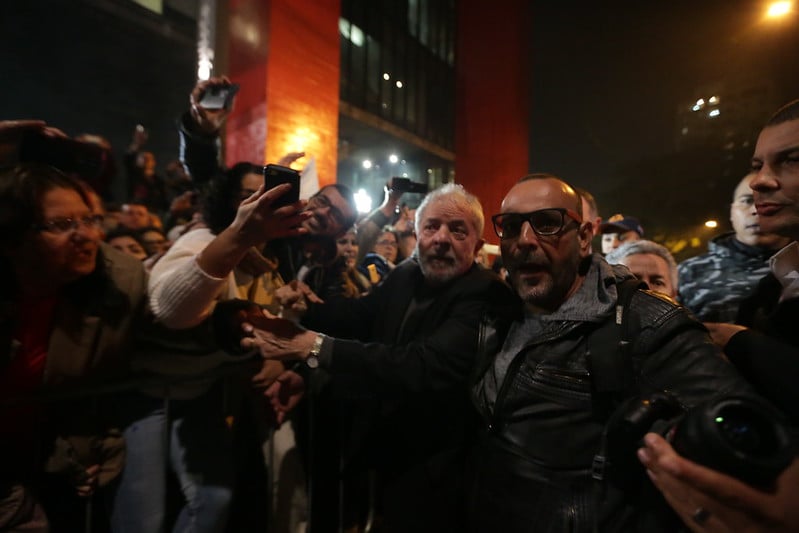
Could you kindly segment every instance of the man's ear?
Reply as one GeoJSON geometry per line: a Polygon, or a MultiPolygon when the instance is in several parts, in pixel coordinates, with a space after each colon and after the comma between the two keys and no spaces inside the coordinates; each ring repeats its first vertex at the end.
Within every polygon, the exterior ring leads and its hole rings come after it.
{"type": "Polygon", "coordinates": [[[478,239],[474,251],[473,249],[473,254],[474,258],[476,258],[479,251],[484,245],[486,240],[482,239],[478,239]]]}
{"type": "Polygon", "coordinates": [[[591,254],[591,245],[593,237],[592,224],[589,220],[585,222],[581,223],[577,233],[580,246],[580,253],[581,257],[585,257],[591,254]]]}

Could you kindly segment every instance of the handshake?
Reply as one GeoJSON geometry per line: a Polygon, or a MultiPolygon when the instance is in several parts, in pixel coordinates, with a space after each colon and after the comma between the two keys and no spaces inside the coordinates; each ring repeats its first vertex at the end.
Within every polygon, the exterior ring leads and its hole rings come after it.
{"type": "Polygon", "coordinates": [[[319,334],[308,330],[297,324],[298,319],[308,310],[308,303],[324,303],[321,299],[302,282],[294,281],[276,291],[276,296],[283,307],[282,317],[273,315],[256,304],[245,300],[232,300],[218,303],[213,312],[213,324],[218,342],[227,351],[233,353],[241,353],[257,350],[264,359],[284,361],[302,361],[306,359],[317,341],[319,334]]]}

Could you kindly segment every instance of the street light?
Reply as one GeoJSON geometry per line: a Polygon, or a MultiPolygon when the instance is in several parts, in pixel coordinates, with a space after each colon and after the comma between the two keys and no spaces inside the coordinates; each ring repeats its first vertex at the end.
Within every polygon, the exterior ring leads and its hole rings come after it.
{"type": "Polygon", "coordinates": [[[787,15],[792,9],[792,2],[787,0],[777,1],[770,4],[767,10],[766,16],[769,18],[778,18],[787,15]]]}

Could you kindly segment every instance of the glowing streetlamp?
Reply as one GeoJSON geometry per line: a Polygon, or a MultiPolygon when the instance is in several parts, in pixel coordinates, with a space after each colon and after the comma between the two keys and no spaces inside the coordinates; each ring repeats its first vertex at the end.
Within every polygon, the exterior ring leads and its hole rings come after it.
{"type": "Polygon", "coordinates": [[[783,0],[781,1],[777,1],[770,4],[765,15],[769,18],[777,18],[782,17],[788,14],[792,9],[792,2],[787,0],[783,0]]]}

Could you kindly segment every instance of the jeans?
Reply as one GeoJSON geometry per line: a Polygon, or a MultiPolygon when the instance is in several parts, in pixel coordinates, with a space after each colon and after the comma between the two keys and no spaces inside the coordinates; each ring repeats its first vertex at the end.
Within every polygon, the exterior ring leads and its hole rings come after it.
{"type": "Polygon", "coordinates": [[[185,500],[172,531],[176,533],[215,533],[224,531],[233,490],[233,469],[231,431],[226,424],[223,397],[223,387],[219,383],[208,392],[192,400],[166,400],[140,395],[131,398],[130,406],[132,418],[124,432],[127,448],[125,468],[120,478],[111,516],[113,533],[160,533],[166,530],[165,518],[167,514],[167,468],[174,472],[185,500]]]}

